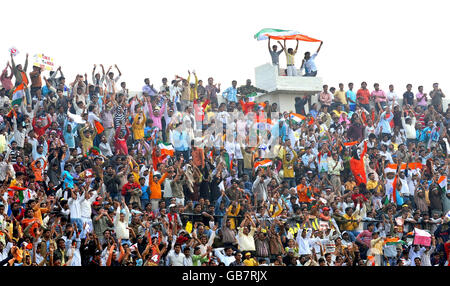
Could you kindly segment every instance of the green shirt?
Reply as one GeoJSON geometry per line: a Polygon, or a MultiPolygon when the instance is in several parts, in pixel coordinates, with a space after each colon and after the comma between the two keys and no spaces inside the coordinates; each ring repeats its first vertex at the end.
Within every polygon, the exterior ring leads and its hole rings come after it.
{"type": "Polygon", "coordinates": [[[201,264],[208,261],[209,260],[207,256],[202,257],[202,255],[192,255],[193,266],[201,266],[201,264]]]}

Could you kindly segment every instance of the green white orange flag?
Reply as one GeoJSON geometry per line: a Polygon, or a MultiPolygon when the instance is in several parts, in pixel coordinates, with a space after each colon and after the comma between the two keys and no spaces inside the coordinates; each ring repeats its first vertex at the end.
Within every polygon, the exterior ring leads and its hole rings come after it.
{"type": "Polygon", "coordinates": [[[265,28],[257,32],[254,36],[254,38],[258,40],[258,41],[270,39],[279,40],[297,40],[311,42],[320,42],[320,40],[312,38],[308,36],[299,33],[298,31],[292,30],[277,29],[271,28],[265,28]]]}
{"type": "Polygon", "coordinates": [[[295,113],[291,113],[290,115],[290,119],[297,123],[299,123],[304,120],[306,119],[306,117],[300,114],[295,113]]]}
{"type": "Polygon", "coordinates": [[[224,153],[224,158],[226,165],[227,168],[230,172],[233,168],[233,162],[228,153],[224,153]]]}
{"type": "Polygon", "coordinates": [[[12,96],[12,99],[11,106],[18,105],[20,106],[21,105],[24,98],[25,98],[23,89],[22,85],[21,85],[17,87],[12,96]]]}
{"type": "Polygon", "coordinates": [[[24,196],[23,192],[27,190],[27,188],[25,188],[17,186],[12,186],[8,187],[8,193],[9,197],[13,197],[14,196],[14,192],[17,191],[19,195],[19,200],[22,202],[24,198],[24,196]]]}
{"type": "Polygon", "coordinates": [[[161,155],[165,155],[172,156],[174,155],[174,149],[172,145],[173,144],[160,142],[158,146],[160,148],[161,154],[161,155]]]}
{"type": "Polygon", "coordinates": [[[272,160],[268,159],[260,161],[259,161],[254,164],[254,168],[256,171],[258,167],[267,167],[272,165],[272,160]]]}
{"type": "Polygon", "coordinates": [[[359,144],[359,142],[358,141],[354,141],[352,142],[348,142],[342,143],[345,145],[343,146],[349,147],[359,144]]]}
{"type": "Polygon", "coordinates": [[[447,177],[448,176],[440,176],[439,180],[438,178],[438,183],[441,189],[442,188],[444,190],[446,190],[448,192],[450,191],[445,189],[448,189],[447,188],[447,182],[448,184],[447,177]]]}
{"type": "Polygon", "coordinates": [[[384,244],[389,245],[393,245],[402,244],[406,245],[406,242],[402,240],[401,240],[397,237],[393,237],[395,238],[385,238],[384,240],[384,244]]]}

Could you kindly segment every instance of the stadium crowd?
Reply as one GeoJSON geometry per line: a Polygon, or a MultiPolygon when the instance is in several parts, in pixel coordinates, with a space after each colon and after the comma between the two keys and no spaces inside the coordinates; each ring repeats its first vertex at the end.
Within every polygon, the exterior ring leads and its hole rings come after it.
{"type": "MultiPolygon", "coordinates": [[[[117,65],[107,68],[94,65],[91,75],[78,75],[73,79],[65,79],[61,66],[48,74],[37,65],[28,70],[28,54],[25,64],[15,63],[13,55],[1,75],[0,111],[0,265],[13,266],[310,266],[449,266],[450,254],[449,226],[450,196],[448,184],[450,109],[443,105],[444,94],[436,82],[428,94],[421,85],[413,93],[413,85],[408,85],[401,98],[391,84],[385,93],[377,82],[371,92],[364,81],[358,90],[350,83],[336,88],[325,85],[321,94],[297,97],[292,110],[279,110],[276,103],[258,101],[258,95],[267,91],[254,87],[250,80],[240,87],[235,80],[225,90],[210,77],[205,84],[193,71],[187,77],[163,78],[159,88],[146,78],[141,92],[131,95],[117,65]],[[317,97],[320,103],[311,103],[317,97]]],[[[308,76],[315,76],[317,71],[309,56],[302,64],[308,76]]],[[[278,54],[274,48],[272,63],[278,65],[278,54]]],[[[289,76],[298,75],[290,67],[289,76]]]]}

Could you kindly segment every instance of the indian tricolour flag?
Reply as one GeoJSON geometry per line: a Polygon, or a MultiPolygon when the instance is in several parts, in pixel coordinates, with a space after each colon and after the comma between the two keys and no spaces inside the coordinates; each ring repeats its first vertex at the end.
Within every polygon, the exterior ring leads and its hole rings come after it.
{"type": "Polygon", "coordinates": [[[18,197],[21,203],[26,203],[31,199],[32,195],[31,191],[29,189],[21,187],[15,186],[10,186],[8,189],[8,193],[10,197],[13,197],[14,195],[14,191],[18,192],[18,197]]]}
{"type": "Polygon", "coordinates": [[[438,183],[439,185],[442,189],[447,191],[448,192],[450,191],[445,189],[447,189],[447,176],[442,176],[438,179],[438,183]]]}
{"type": "Polygon", "coordinates": [[[272,161],[270,159],[266,159],[266,160],[259,161],[254,164],[254,168],[256,171],[258,167],[267,167],[272,165],[272,161]]]}
{"type": "Polygon", "coordinates": [[[306,119],[306,117],[300,114],[292,113],[290,115],[290,119],[297,123],[299,123],[306,119]]]}
{"type": "Polygon", "coordinates": [[[251,93],[245,96],[247,99],[248,97],[249,102],[255,102],[255,97],[256,99],[257,94],[258,93],[254,92],[252,93],[251,93]]]}
{"type": "Polygon", "coordinates": [[[17,90],[13,93],[11,105],[13,106],[17,104],[18,105],[20,106],[24,97],[24,90],[22,89],[19,90],[15,89],[17,90]]]}
{"type": "Polygon", "coordinates": [[[404,244],[405,246],[406,242],[402,240],[401,240],[397,237],[393,237],[395,238],[388,238],[384,239],[384,244],[389,245],[393,245],[404,244]]]}
{"type": "Polygon", "coordinates": [[[357,141],[353,141],[351,142],[344,142],[344,146],[349,147],[359,144],[359,142],[357,141]]]}
{"type": "Polygon", "coordinates": [[[172,145],[173,144],[160,142],[158,146],[159,147],[161,151],[161,155],[165,155],[172,156],[174,155],[174,149],[172,145]]]}

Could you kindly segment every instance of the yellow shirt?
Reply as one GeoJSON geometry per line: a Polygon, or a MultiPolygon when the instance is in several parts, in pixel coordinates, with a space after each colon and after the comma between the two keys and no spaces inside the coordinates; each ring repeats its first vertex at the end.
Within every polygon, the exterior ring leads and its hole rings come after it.
{"type": "MultiPolygon", "coordinates": [[[[240,205],[239,203],[235,210],[235,212],[232,212],[232,205],[229,206],[227,210],[227,216],[237,216],[240,210],[240,205]]],[[[230,229],[236,229],[236,225],[235,218],[230,218],[230,229]]]]}
{"type": "Polygon", "coordinates": [[[243,262],[245,266],[259,266],[258,262],[253,258],[249,258],[251,259],[245,259],[243,262]]]}
{"type": "MultiPolygon", "coordinates": [[[[197,89],[198,87],[198,79],[196,74],[194,75],[195,77],[195,83],[193,88],[192,89],[189,85],[190,90],[189,99],[190,101],[194,101],[194,100],[198,99],[197,89]]],[[[189,75],[188,80],[189,82],[190,76],[190,75],[189,75]]]]}
{"type": "Polygon", "coordinates": [[[3,153],[6,149],[6,144],[7,146],[6,139],[5,135],[0,135],[0,153],[3,153]]]}
{"type": "Polygon", "coordinates": [[[80,135],[82,147],[83,154],[85,154],[94,146],[93,141],[95,137],[97,134],[97,132],[95,128],[91,131],[94,133],[89,136],[91,137],[86,137],[84,134],[84,130],[88,129],[87,128],[87,127],[83,128],[77,133],[80,135]]]}
{"type": "MultiPolygon", "coordinates": [[[[356,222],[352,222],[351,221],[347,222],[344,222],[343,229],[347,231],[352,231],[358,227],[359,223],[355,221],[356,222]]],[[[349,220],[356,220],[356,218],[352,216],[347,216],[349,215],[345,214],[343,216],[344,219],[349,220]]]]}
{"type": "Polygon", "coordinates": [[[43,224],[42,215],[49,212],[49,209],[47,208],[42,208],[38,205],[36,203],[36,205],[33,210],[34,210],[34,217],[38,219],[41,225],[43,224]]]}
{"type": "Polygon", "coordinates": [[[334,95],[335,100],[341,103],[342,104],[347,104],[346,96],[345,91],[343,91],[337,90],[334,95]]]}
{"type": "Polygon", "coordinates": [[[376,239],[372,239],[370,243],[371,247],[371,254],[374,255],[382,255],[383,253],[383,245],[384,240],[380,237],[376,239]]]}
{"type": "Polygon", "coordinates": [[[369,180],[367,183],[366,189],[369,190],[376,189],[376,191],[378,194],[381,190],[381,186],[379,186],[377,187],[378,182],[376,181],[369,180]]]}
{"type": "Polygon", "coordinates": [[[137,140],[143,139],[145,134],[144,133],[145,124],[146,122],[146,118],[144,114],[142,114],[143,118],[142,117],[140,122],[138,119],[140,115],[141,116],[142,115],[137,114],[134,119],[133,121],[132,128],[134,139],[137,140]]]}
{"type": "Polygon", "coordinates": [[[283,170],[284,178],[294,178],[294,163],[297,159],[297,155],[295,151],[292,150],[294,156],[293,158],[291,157],[289,162],[286,158],[286,151],[284,152],[282,156],[283,170]]]}
{"type": "Polygon", "coordinates": [[[293,51],[293,54],[286,53],[287,65],[294,65],[294,60],[296,53],[296,51],[293,51]]]}

